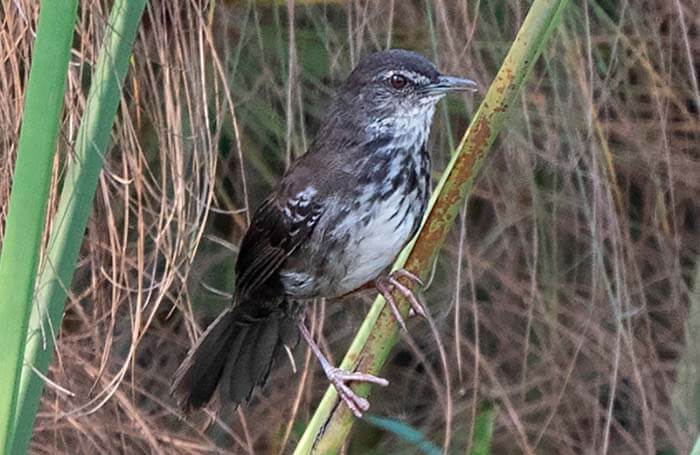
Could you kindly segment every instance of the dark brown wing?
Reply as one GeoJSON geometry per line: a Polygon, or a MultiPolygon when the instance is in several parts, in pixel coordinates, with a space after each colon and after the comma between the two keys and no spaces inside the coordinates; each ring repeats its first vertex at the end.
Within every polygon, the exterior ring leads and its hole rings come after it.
{"type": "Polygon", "coordinates": [[[236,293],[238,298],[245,298],[258,290],[262,285],[266,287],[265,291],[273,294],[282,295],[283,291],[277,273],[282,264],[305,240],[309,239],[321,214],[321,207],[314,198],[315,191],[306,189],[281,202],[273,193],[256,212],[241,245],[236,266],[236,293]]]}

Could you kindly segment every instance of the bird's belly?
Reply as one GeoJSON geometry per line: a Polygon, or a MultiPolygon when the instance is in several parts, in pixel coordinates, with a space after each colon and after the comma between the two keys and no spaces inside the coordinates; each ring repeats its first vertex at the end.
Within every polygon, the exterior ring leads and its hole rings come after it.
{"type": "Polygon", "coordinates": [[[331,237],[345,239],[346,246],[341,254],[331,258],[330,267],[334,269],[328,275],[331,279],[325,293],[329,296],[340,296],[353,291],[379,276],[382,272],[389,267],[416,230],[426,202],[418,195],[419,191],[415,190],[410,192],[398,191],[383,200],[366,203],[367,209],[360,208],[355,215],[348,215],[348,219],[331,231],[331,237]]]}
{"type": "Polygon", "coordinates": [[[357,289],[380,275],[384,270],[390,266],[403,247],[410,239],[415,217],[411,217],[401,224],[393,224],[389,221],[379,219],[369,224],[361,233],[361,239],[350,246],[347,255],[343,260],[346,272],[342,278],[339,277],[335,294],[339,296],[357,289]]]}
{"type": "Polygon", "coordinates": [[[356,290],[376,278],[389,267],[417,229],[427,202],[426,192],[420,191],[400,192],[382,201],[366,202],[337,220],[337,224],[328,225],[315,234],[309,245],[297,252],[294,266],[281,271],[281,280],[288,295],[295,298],[304,299],[324,297],[329,298],[338,297],[356,290]],[[362,205],[368,205],[364,210],[362,205]]]}
{"type": "Polygon", "coordinates": [[[389,267],[416,230],[418,226],[427,202],[427,192],[419,188],[412,191],[398,191],[384,200],[364,201],[343,216],[329,220],[330,224],[315,232],[312,240],[308,246],[298,251],[295,266],[281,271],[281,278],[287,294],[293,297],[303,299],[323,297],[331,298],[341,296],[356,290],[376,278],[389,267]]]}

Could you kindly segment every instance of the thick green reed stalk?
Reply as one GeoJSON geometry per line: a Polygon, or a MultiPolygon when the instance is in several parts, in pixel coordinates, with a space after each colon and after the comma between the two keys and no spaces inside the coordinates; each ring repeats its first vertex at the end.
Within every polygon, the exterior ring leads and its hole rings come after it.
{"type": "MultiPolygon", "coordinates": [[[[504,125],[511,107],[516,101],[520,90],[552,31],[556,28],[568,0],[535,0],[532,5],[497,75],[441,179],[431,200],[427,217],[415,241],[404,250],[394,265],[395,269],[403,267],[425,278],[457,215],[472,187],[482,161],[494,140],[504,125]]],[[[341,364],[342,369],[378,374],[398,338],[398,325],[380,295],[375,301],[341,364]]],[[[348,435],[355,419],[345,406],[337,406],[337,393],[333,387],[329,387],[315,412],[295,450],[294,454],[323,453],[337,453],[348,435]]],[[[371,387],[366,384],[358,384],[353,388],[358,395],[367,397],[371,387]]],[[[404,317],[408,314],[408,303],[396,293],[397,302],[404,317]]]]}
{"type": "MultiPolygon", "coordinates": [[[[21,333],[27,344],[19,387],[17,407],[14,419],[10,420],[14,440],[11,453],[21,454],[26,452],[31,439],[33,424],[42,393],[44,381],[34,370],[46,375],[52,357],[54,342],[51,331],[46,330],[43,337],[41,326],[60,327],[63,315],[66,292],[70,287],[88,219],[92,209],[95,192],[109,142],[116,112],[121,99],[121,89],[129,64],[129,59],[139,23],[146,4],[146,0],[117,0],[112,7],[98,59],[92,78],[84,115],[78,131],[71,161],[66,170],[58,207],[50,234],[45,265],[39,276],[27,331],[21,333]]],[[[47,4],[64,4],[57,1],[46,1],[47,4]]]]}

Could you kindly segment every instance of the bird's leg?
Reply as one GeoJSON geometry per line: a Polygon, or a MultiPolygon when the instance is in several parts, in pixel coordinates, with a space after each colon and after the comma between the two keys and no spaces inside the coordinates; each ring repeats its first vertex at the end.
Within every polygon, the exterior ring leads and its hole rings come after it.
{"type": "Polygon", "coordinates": [[[361,418],[364,412],[369,409],[369,404],[368,400],[355,394],[355,392],[348,386],[347,382],[366,382],[375,384],[386,387],[389,383],[386,379],[368,374],[357,372],[349,372],[333,366],[330,364],[321,351],[320,347],[316,344],[306,326],[303,319],[299,319],[297,323],[300,332],[319,361],[325,374],[330,382],[335,388],[339,396],[357,418],[361,418]]]}
{"type": "Polygon", "coordinates": [[[392,313],[402,329],[406,330],[406,325],[398,309],[396,302],[392,295],[394,289],[398,290],[408,301],[414,313],[427,318],[427,312],[423,304],[420,302],[411,289],[401,283],[398,279],[403,277],[420,286],[424,285],[421,279],[414,274],[404,269],[399,269],[386,276],[379,277],[375,281],[376,289],[382,294],[390,308],[392,313]]]}

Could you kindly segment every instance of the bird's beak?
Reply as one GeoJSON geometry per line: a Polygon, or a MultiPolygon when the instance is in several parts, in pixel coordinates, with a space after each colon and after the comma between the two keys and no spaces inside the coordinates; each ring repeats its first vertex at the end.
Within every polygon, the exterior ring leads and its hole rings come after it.
{"type": "Polygon", "coordinates": [[[468,79],[449,76],[440,76],[436,82],[431,84],[427,87],[427,91],[435,95],[446,94],[450,92],[466,91],[473,92],[478,90],[478,86],[475,81],[468,79]]]}

